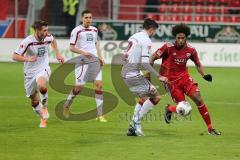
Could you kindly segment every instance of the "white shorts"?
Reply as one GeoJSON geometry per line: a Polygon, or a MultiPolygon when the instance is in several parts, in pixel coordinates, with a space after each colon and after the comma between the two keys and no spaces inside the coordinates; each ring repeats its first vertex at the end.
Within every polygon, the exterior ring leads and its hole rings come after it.
{"type": "Polygon", "coordinates": [[[100,66],[98,67],[99,66],[93,63],[90,64],[77,64],[75,67],[75,80],[77,85],[83,85],[87,82],[93,82],[97,80],[100,81],[102,81],[102,72],[100,66]]]}
{"type": "Polygon", "coordinates": [[[154,97],[156,95],[157,91],[155,87],[144,77],[141,75],[136,76],[127,78],[124,78],[124,80],[130,91],[134,93],[140,97],[146,97],[144,96],[150,97],[154,97]]]}
{"type": "Polygon", "coordinates": [[[37,91],[37,85],[36,81],[39,77],[43,77],[47,79],[47,81],[49,80],[51,73],[51,72],[50,68],[46,68],[42,70],[35,74],[31,73],[27,74],[24,74],[24,84],[27,98],[28,97],[29,97],[37,91]]]}

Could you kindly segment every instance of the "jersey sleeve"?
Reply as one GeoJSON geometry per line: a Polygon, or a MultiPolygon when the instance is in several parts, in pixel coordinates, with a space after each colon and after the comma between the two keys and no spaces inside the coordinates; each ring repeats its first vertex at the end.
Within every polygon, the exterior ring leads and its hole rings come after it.
{"type": "Polygon", "coordinates": [[[194,49],[191,55],[190,59],[197,65],[201,64],[200,63],[200,62],[197,51],[195,50],[197,49],[194,49]]]}
{"type": "Polygon", "coordinates": [[[75,28],[71,33],[70,41],[70,45],[75,45],[77,41],[78,36],[78,32],[75,28]]]}
{"type": "Polygon", "coordinates": [[[54,36],[50,34],[47,35],[47,40],[52,42],[54,40],[54,36]]]}
{"type": "Polygon", "coordinates": [[[26,51],[29,46],[29,44],[27,40],[28,39],[24,39],[19,45],[17,49],[15,51],[16,54],[24,56],[22,55],[24,55],[26,51]]]}
{"type": "Polygon", "coordinates": [[[163,54],[167,54],[168,46],[169,45],[165,44],[160,48],[158,49],[154,52],[154,56],[155,54],[157,58],[160,59],[162,58],[163,54]]]}

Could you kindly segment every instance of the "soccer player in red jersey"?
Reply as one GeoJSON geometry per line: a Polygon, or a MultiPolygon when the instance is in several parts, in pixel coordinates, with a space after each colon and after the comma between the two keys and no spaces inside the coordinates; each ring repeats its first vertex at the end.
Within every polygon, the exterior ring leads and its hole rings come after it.
{"type": "MultiPolygon", "coordinates": [[[[200,94],[197,83],[190,77],[186,64],[189,59],[193,61],[198,71],[204,79],[211,82],[212,80],[212,75],[204,73],[204,69],[198,57],[197,52],[194,48],[187,43],[187,37],[191,34],[190,29],[186,24],[181,23],[173,27],[172,31],[172,35],[175,37],[175,41],[171,43],[166,43],[153,54],[150,59],[150,63],[152,63],[157,59],[162,59],[162,64],[160,68],[160,75],[164,76],[168,78],[168,82],[167,87],[168,88],[172,98],[176,103],[178,103],[185,100],[185,95],[192,99],[196,105],[200,113],[208,128],[208,133],[212,135],[221,135],[221,133],[215,129],[213,129],[208,109],[203,100],[200,94]]],[[[170,123],[172,113],[176,111],[176,105],[168,105],[166,108],[165,119],[166,123],[170,123]]]]}

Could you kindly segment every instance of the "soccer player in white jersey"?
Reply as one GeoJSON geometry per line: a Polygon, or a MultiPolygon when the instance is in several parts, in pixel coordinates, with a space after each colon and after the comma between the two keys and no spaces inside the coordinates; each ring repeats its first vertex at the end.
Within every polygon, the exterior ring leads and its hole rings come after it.
{"type": "Polygon", "coordinates": [[[159,81],[166,83],[168,81],[166,77],[160,76],[158,72],[153,69],[149,62],[150,51],[151,47],[151,41],[150,37],[154,35],[157,28],[158,28],[158,24],[152,19],[149,18],[144,20],[143,26],[143,30],[131,36],[128,40],[129,46],[124,55],[124,62],[121,74],[127,86],[129,87],[130,91],[134,93],[140,97],[140,101],[136,104],[133,116],[132,121],[128,130],[127,133],[128,136],[144,136],[143,132],[141,128],[141,121],[153,107],[155,105],[160,101],[160,96],[158,92],[154,86],[141,74],[141,67],[145,68],[148,71],[153,74],[157,77],[159,81]]]}
{"type": "MultiPolygon", "coordinates": [[[[71,33],[70,44],[70,50],[75,53],[78,54],[83,57],[87,61],[91,61],[91,59],[97,59],[97,60],[99,64],[99,60],[102,67],[105,63],[99,50],[98,33],[98,29],[92,26],[91,27],[92,19],[92,14],[90,11],[86,10],[81,13],[82,19],[82,24],[74,28],[71,33]]],[[[66,102],[64,106],[64,115],[65,117],[69,117],[69,109],[76,95],[77,95],[82,91],[84,84],[89,81],[86,81],[85,79],[87,75],[88,64],[85,64],[76,66],[75,73],[76,84],[74,88],[73,88],[67,98],[66,102]]],[[[95,98],[97,106],[97,119],[101,122],[107,122],[103,114],[103,108],[102,110],[103,105],[102,84],[102,73],[100,69],[100,64],[99,67],[99,71],[95,77],[93,81],[94,83],[95,94],[95,98]]]]}
{"type": "Polygon", "coordinates": [[[13,54],[12,57],[13,60],[21,62],[24,62],[24,80],[25,84],[26,96],[30,98],[33,109],[40,118],[40,127],[44,129],[47,125],[47,119],[49,118],[49,114],[47,108],[48,97],[47,84],[51,71],[49,65],[49,56],[48,58],[49,50],[49,45],[51,45],[57,59],[61,63],[65,62],[63,58],[60,54],[57,45],[56,41],[53,36],[48,33],[48,23],[44,21],[40,20],[39,21],[35,21],[33,27],[35,31],[34,35],[31,35],[25,38],[20,44],[13,54]],[[39,92],[39,97],[37,96],[39,92]]]}

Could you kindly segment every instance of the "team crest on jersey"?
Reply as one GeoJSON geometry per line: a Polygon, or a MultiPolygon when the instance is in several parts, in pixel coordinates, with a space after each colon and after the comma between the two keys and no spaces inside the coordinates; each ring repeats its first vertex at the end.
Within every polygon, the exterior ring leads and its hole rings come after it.
{"type": "Polygon", "coordinates": [[[89,33],[86,34],[87,40],[88,41],[93,41],[93,34],[89,33]]]}
{"type": "Polygon", "coordinates": [[[46,51],[46,49],[44,45],[43,47],[39,47],[38,50],[37,56],[40,57],[44,56],[44,55],[46,51]]]}
{"type": "Polygon", "coordinates": [[[191,53],[186,53],[186,56],[189,58],[191,55],[191,53]]]}

